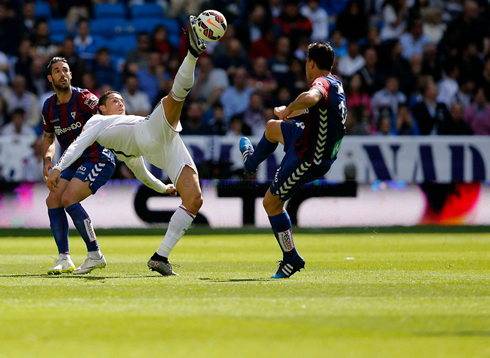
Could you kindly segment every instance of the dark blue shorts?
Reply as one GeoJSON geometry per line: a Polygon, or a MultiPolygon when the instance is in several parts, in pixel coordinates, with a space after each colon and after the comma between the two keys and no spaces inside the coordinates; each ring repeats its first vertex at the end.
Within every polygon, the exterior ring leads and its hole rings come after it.
{"type": "Polygon", "coordinates": [[[83,163],[79,166],[73,165],[66,169],[62,171],[60,177],[65,180],[69,181],[74,177],[79,179],[84,182],[88,181],[90,182],[89,186],[94,195],[99,188],[103,186],[112,176],[115,170],[115,162],[87,162],[89,161],[83,163]]]}
{"type": "Polygon", "coordinates": [[[305,161],[298,157],[294,148],[294,142],[302,135],[304,128],[303,122],[293,120],[291,124],[285,122],[281,123],[281,129],[284,140],[284,150],[286,154],[282,160],[280,167],[276,171],[275,175],[270,187],[270,190],[273,195],[279,195],[281,201],[286,201],[292,197],[298,190],[308,183],[323,177],[327,173],[330,168],[331,164],[323,165],[316,165],[305,161]]]}

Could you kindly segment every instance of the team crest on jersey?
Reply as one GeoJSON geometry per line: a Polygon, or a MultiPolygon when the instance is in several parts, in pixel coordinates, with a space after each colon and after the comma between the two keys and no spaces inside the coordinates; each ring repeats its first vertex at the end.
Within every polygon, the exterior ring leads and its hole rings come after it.
{"type": "Polygon", "coordinates": [[[76,119],[76,111],[71,112],[71,115],[73,119],[76,119]]]}
{"type": "Polygon", "coordinates": [[[96,105],[97,106],[98,103],[98,99],[95,95],[91,94],[91,95],[85,98],[84,104],[86,104],[89,108],[94,109],[96,105]]]}
{"type": "Polygon", "coordinates": [[[317,82],[313,85],[317,86],[324,87],[324,86],[323,82],[319,82],[321,81],[317,82]]]}

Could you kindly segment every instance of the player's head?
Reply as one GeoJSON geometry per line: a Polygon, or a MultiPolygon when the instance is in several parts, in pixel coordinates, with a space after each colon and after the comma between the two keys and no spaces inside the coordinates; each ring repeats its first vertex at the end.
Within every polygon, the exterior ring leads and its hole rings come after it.
{"type": "Polygon", "coordinates": [[[313,80],[315,78],[310,78],[311,76],[316,77],[318,74],[314,70],[315,68],[321,71],[326,71],[331,72],[334,60],[334,50],[328,42],[322,41],[321,41],[310,44],[308,47],[308,52],[306,64],[307,76],[309,80],[313,80]]]}
{"type": "Polygon", "coordinates": [[[53,57],[49,63],[47,67],[48,71],[48,79],[51,84],[56,92],[65,92],[70,90],[71,84],[72,74],[66,59],[63,57],[53,57]]]}
{"type": "Polygon", "coordinates": [[[116,91],[107,91],[100,97],[99,102],[99,109],[100,113],[104,115],[108,115],[125,114],[125,102],[120,93],[116,91]]]}

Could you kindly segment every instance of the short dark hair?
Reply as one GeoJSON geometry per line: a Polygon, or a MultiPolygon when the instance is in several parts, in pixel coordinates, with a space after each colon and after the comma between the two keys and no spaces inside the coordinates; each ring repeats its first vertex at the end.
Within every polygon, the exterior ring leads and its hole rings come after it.
{"type": "Polygon", "coordinates": [[[122,95],[117,91],[113,90],[105,92],[100,98],[99,101],[99,107],[103,105],[105,106],[107,100],[111,94],[117,94],[122,95]]]}
{"type": "Polygon", "coordinates": [[[24,116],[26,112],[25,111],[23,108],[19,107],[18,107],[14,109],[11,115],[13,117],[15,115],[19,115],[24,116]]]}
{"type": "Polygon", "coordinates": [[[322,70],[331,71],[333,66],[334,58],[334,51],[329,42],[324,41],[321,41],[310,44],[308,48],[308,58],[316,63],[317,67],[322,70]]]}
{"type": "Polygon", "coordinates": [[[50,75],[52,75],[52,67],[55,63],[62,62],[68,64],[67,59],[63,57],[60,57],[56,56],[58,57],[53,57],[50,61],[47,67],[48,73],[50,75]]]}

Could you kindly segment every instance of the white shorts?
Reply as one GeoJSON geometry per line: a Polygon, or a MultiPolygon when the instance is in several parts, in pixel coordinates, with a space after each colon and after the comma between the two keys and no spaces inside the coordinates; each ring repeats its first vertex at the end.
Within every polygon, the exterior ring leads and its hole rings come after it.
{"type": "Polygon", "coordinates": [[[142,129],[137,131],[137,142],[147,161],[157,167],[165,170],[173,184],[176,185],[182,171],[186,165],[190,167],[197,173],[197,169],[195,164],[179,134],[182,129],[181,123],[179,121],[176,129],[168,122],[165,115],[162,101],[160,101],[147,120],[140,124],[142,129]]]}

